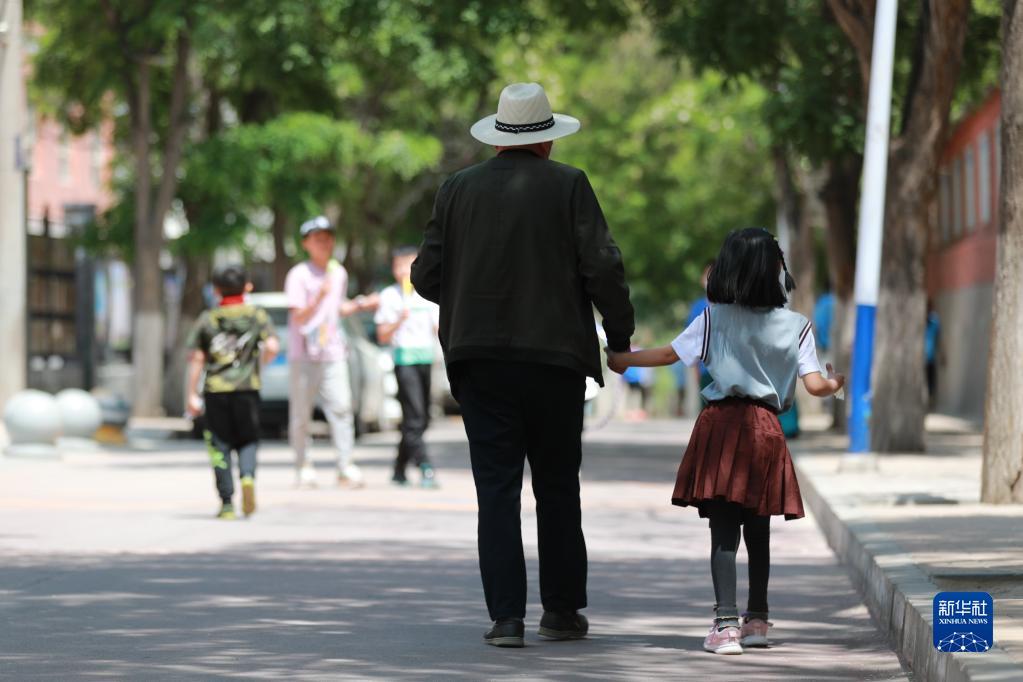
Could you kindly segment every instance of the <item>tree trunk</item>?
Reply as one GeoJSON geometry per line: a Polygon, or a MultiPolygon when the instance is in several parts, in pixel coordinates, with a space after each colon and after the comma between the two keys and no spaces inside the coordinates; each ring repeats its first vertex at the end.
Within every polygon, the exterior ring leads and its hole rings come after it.
{"type": "Polygon", "coordinates": [[[793,178],[787,150],[777,146],[772,152],[775,168],[775,196],[777,204],[777,237],[784,252],[787,266],[797,286],[796,290],[790,294],[790,307],[805,315],[812,316],[814,264],[812,245],[812,237],[804,204],[806,198],[793,178]]]}
{"type": "Polygon", "coordinates": [[[211,259],[209,254],[194,255],[188,253],[183,257],[184,279],[180,304],[180,315],[174,348],[176,352],[171,353],[164,382],[163,397],[164,408],[171,414],[181,414],[184,406],[185,390],[185,369],[188,355],[185,351],[185,344],[195,322],[205,307],[203,292],[204,285],[209,281],[211,269],[211,259]]]}
{"type": "Polygon", "coordinates": [[[136,96],[132,110],[132,145],[136,160],[134,284],[135,288],[135,332],[133,342],[134,389],[132,411],[135,416],[155,416],[162,413],[165,344],[164,333],[164,300],[160,254],[163,244],[163,222],[177,189],[177,173],[182,154],[187,123],[188,79],[188,61],[190,57],[190,43],[187,29],[181,29],[176,42],[176,58],[168,117],[169,123],[166,141],[162,156],[160,183],[154,200],[152,192],[152,171],[150,157],[150,139],[153,134],[151,111],[151,69],[146,57],[140,57],[138,64],[136,96]]]}
{"type": "MultiPolygon", "coordinates": [[[[819,194],[826,215],[826,250],[829,267],[829,282],[835,298],[832,327],[829,331],[831,360],[837,371],[848,374],[851,364],[854,318],[853,292],[855,276],[857,204],[859,196],[858,186],[862,163],[861,155],[851,155],[844,158],[829,161],[826,168],[827,178],[819,194]]],[[[843,434],[847,427],[847,402],[834,400],[832,404],[832,429],[843,434]]]]}
{"type": "Polygon", "coordinates": [[[863,101],[864,108],[866,108],[869,89],[874,26],[874,20],[876,12],[876,0],[828,0],[827,3],[837,23],[852,45],[857,56],[861,74],[863,101]]]}
{"type": "Polygon", "coordinates": [[[800,206],[799,221],[786,255],[791,273],[798,287],[791,294],[791,308],[812,320],[818,294],[817,285],[817,262],[815,244],[816,226],[823,222],[823,215],[817,195],[818,173],[814,172],[809,173],[797,171],[795,181],[799,191],[800,206]]]}
{"type": "Polygon", "coordinates": [[[994,311],[987,387],[981,500],[990,503],[1023,503],[1023,384],[1018,380],[1020,360],[1023,355],[1023,238],[1023,6],[1016,0],[1005,0],[1003,15],[1001,142],[1002,146],[1001,199],[997,268],[994,289],[994,311]]]}
{"type": "MultiPolygon", "coordinates": [[[[836,371],[847,375],[851,366],[852,349],[855,333],[855,326],[856,308],[852,296],[844,300],[836,295],[834,303],[832,327],[831,332],[832,356],[831,361],[836,371]]],[[[832,430],[839,433],[846,433],[848,426],[848,401],[834,399],[832,403],[832,430]]]]}
{"type": "Polygon", "coordinates": [[[924,421],[927,405],[923,342],[927,308],[924,281],[929,210],[936,185],[936,168],[947,127],[949,111],[962,57],[969,0],[926,0],[922,3],[917,45],[904,108],[903,127],[900,136],[892,141],[889,161],[880,288],[875,331],[875,359],[872,378],[871,448],[878,452],[918,452],[924,450],[924,421]]]}
{"type": "Polygon", "coordinates": [[[134,331],[132,349],[134,383],[132,401],[133,414],[137,416],[152,416],[160,413],[164,342],[163,341],[162,281],[160,265],[161,234],[154,234],[151,220],[152,182],[149,139],[152,133],[150,64],[143,58],[138,64],[136,90],[134,97],[132,136],[133,153],[136,160],[133,276],[135,308],[134,331]]]}
{"type": "MultiPolygon", "coordinates": [[[[886,201],[885,218],[886,227],[881,266],[881,285],[875,331],[875,361],[872,380],[872,410],[871,427],[872,448],[879,452],[922,452],[924,448],[924,422],[927,404],[924,357],[924,333],[927,310],[923,259],[926,247],[926,224],[918,193],[897,193],[886,201]]],[[[893,172],[899,164],[892,164],[893,172]]]]}
{"type": "Polygon", "coordinates": [[[273,286],[275,291],[283,291],[286,277],[291,265],[290,261],[285,248],[286,238],[287,220],[282,207],[276,205],[273,209],[272,235],[274,248],[273,279],[273,286]]]}
{"type": "Polygon", "coordinates": [[[189,114],[187,107],[190,89],[190,78],[188,68],[191,51],[190,37],[187,28],[180,30],[176,42],[176,58],[168,114],[169,124],[162,157],[160,182],[152,215],[154,230],[158,231],[162,242],[164,219],[176,194],[178,183],[178,170],[183,155],[185,136],[188,128],[189,114]]]}
{"type": "Polygon", "coordinates": [[[847,301],[852,299],[855,277],[857,203],[859,198],[858,189],[863,157],[856,155],[829,161],[826,168],[827,178],[819,194],[826,216],[826,247],[831,287],[837,298],[847,301]]]}

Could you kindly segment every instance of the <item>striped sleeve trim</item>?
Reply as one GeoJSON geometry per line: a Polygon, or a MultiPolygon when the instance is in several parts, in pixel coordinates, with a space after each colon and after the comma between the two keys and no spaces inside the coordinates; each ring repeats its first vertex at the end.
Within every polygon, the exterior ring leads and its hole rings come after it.
{"type": "Polygon", "coordinates": [[[702,314],[704,319],[704,324],[702,348],[700,358],[703,363],[706,364],[708,359],[710,331],[711,328],[710,313],[709,307],[704,309],[702,314]]]}
{"type": "Polygon", "coordinates": [[[801,347],[811,332],[812,324],[809,320],[803,328],[800,333],[798,346],[801,347]]]}

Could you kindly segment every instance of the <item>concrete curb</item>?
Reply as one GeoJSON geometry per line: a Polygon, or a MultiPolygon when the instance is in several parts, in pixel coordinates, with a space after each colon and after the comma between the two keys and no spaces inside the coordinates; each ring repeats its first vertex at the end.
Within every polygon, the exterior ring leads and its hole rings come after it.
{"type": "Polygon", "coordinates": [[[1007,682],[1023,679],[1023,667],[1014,661],[997,645],[985,654],[950,654],[937,651],[933,645],[932,599],[940,590],[901,547],[870,522],[842,517],[815,486],[811,476],[802,470],[797,459],[796,468],[803,497],[832,549],[850,572],[855,586],[863,596],[873,618],[892,643],[902,662],[912,670],[917,679],[927,682],[1007,682]]]}

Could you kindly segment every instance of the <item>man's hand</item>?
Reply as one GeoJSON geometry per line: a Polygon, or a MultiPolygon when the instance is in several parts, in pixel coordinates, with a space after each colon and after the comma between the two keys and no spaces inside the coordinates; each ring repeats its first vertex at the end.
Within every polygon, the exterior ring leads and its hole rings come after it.
{"type": "Polygon", "coordinates": [[[202,414],[204,406],[202,399],[197,393],[193,392],[188,395],[186,403],[186,410],[188,415],[194,418],[202,414]]]}
{"type": "Polygon", "coordinates": [[[610,370],[620,375],[629,367],[624,361],[620,354],[606,348],[604,349],[607,356],[607,365],[610,370]]]}

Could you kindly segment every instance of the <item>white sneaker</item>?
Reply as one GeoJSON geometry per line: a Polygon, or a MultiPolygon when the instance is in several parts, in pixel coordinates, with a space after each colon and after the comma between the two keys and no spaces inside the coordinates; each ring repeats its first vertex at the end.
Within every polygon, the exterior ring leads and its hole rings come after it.
{"type": "Polygon", "coordinates": [[[317,487],[317,477],[315,469],[311,463],[307,462],[298,471],[296,485],[302,488],[313,488],[317,487]]]}
{"type": "Polygon", "coordinates": [[[338,484],[343,487],[360,488],[365,485],[363,475],[360,468],[355,463],[350,463],[340,468],[338,472],[338,484]]]}
{"type": "Polygon", "coordinates": [[[740,628],[736,626],[728,626],[719,629],[717,623],[714,623],[704,641],[703,647],[705,651],[725,655],[739,655],[743,653],[742,645],[740,641],[741,635],[740,628]]]}

